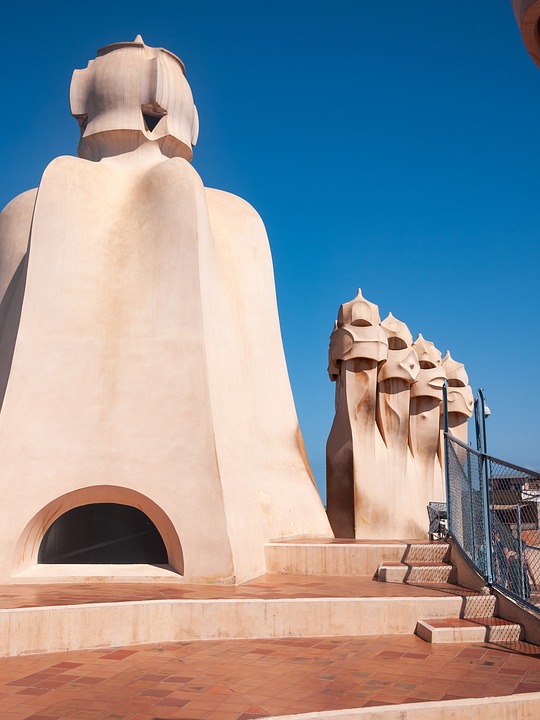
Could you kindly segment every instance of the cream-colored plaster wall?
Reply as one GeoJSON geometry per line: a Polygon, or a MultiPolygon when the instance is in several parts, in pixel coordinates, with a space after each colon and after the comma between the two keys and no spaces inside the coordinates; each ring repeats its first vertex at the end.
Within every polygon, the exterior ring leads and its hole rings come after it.
{"type": "MultiPolygon", "coordinates": [[[[45,171],[37,196],[25,273],[19,273],[20,322],[16,327],[13,357],[0,422],[0,457],[6,521],[0,528],[0,580],[7,581],[11,574],[35,564],[40,538],[52,521],[73,505],[73,491],[81,491],[75,502],[82,505],[90,487],[127,488],[142,496],[140,503],[168,542],[170,563],[191,582],[234,582],[264,572],[264,542],[275,537],[331,536],[328,521],[305,461],[281,343],[270,253],[263,223],[248,203],[226,193],[205,190],[195,170],[182,158],[166,159],[150,144],[133,153],[97,163],[68,157],[55,159],[45,171]],[[178,542],[166,528],[168,518],[181,544],[181,552],[171,551],[178,542]]],[[[15,223],[19,235],[13,240],[8,229],[2,246],[20,246],[21,223],[15,223]]],[[[106,502],[106,490],[92,492],[93,502],[106,502]]],[[[19,305],[8,303],[17,318],[19,305]]]]}
{"type": "Polygon", "coordinates": [[[205,246],[207,254],[200,264],[208,288],[221,289],[222,302],[216,306],[216,293],[202,293],[206,304],[205,321],[209,346],[208,364],[219,467],[223,490],[225,511],[234,558],[243,558],[244,577],[256,575],[264,565],[264,543],[266,539],[278,537],[328,537],[332,535],[304,454],[281,341],[270,251],[264,225],[255,210],[240,198],[217,190],[206,190],[216,259],[212,263],[212,248],[205,246]]]}
{"type": "MultiPolygon", "coordinates": [[[[139,35],[132,41],[102,47],[86,69],[73,72],[69,105],[81,128],[80,159],[65,157],[54,160],[45,171],[39,189],[18,197],[0,216],[0,399],[0,460],[5,520],[0,526],[0,582],[33,575],[43,534],[66,510],[90,502],[117,502],[137,506],[153,520],[165,542],[171,567],[190,582],[238,582],[265,571],[264,544],[271,539],[333,535],[309,469],[295,411],[280,334],[270,249],[262,221],[250,205],[226,192],[207,190],[189,162],[198,134],[198,115],[181,60],[165,49],[148,47],[139,35]]],[[[78,568],[65,566],[65,577],[76,576],[78,568]]]]}
{"type": "Polygon", "coordinates": [[[28,245],[33,209],[37,192],[37,189],[31,189],[17,196],[8,204],[0,214],[0,304],[4,297],[13,278],[26,253],[28,245]]]}
{"type": "MultiPolygon", "coordinates": [[[[49,164],[40,186],[33,222],[23,307],[9,382],[0,421],[0,455],[3,467],[2,480],[10,489],[7,500],[10,536],[3,539],[2,548],[12,548],[23,527],[51,500],[74,489],[98,484],[130,487],[152,498],[171,519],[183,543],[186,576],[209,580],[229,580],[234,572],[227,537],[215,451],[207,377],[199,275],[197,193],[204,194],[200,181],[189,164],[179,158],[158,164],[139,174],[118,167],[61,157],[49,164]]],[[[8,571],[4,557],[3,576],[8,571]]]]}

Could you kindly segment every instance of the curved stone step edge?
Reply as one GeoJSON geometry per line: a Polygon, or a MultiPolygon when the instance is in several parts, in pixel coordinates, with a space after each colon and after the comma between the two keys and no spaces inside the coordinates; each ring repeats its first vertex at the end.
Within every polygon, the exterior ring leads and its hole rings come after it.
{"type": "Polygon", "coordinates": [[[106,603],[9,609],[0,610],[0,657],[35,653],[122,646],[146,643],[253,638],[316,637],[413,633],[420,618],[441,618],[458,616],[470,607],[470,612],[476,615],[490,613],[487,604],[480,609],[474,602],[477,598],[468,596],[340,598],[189,600],[130,601],[123,603],[106,603]]]}
{"type": "Polygon", "coordinates": [[[426,701],[415,703],[393,704],[376,707],[364,707],[333,711],[320,711],[291,715],[274,715],[265,717],[265,720],[493,720],[497,718],[531,720],[540,717],[540,692],[530,692],[511,695],[438,701],[426,701]]]}

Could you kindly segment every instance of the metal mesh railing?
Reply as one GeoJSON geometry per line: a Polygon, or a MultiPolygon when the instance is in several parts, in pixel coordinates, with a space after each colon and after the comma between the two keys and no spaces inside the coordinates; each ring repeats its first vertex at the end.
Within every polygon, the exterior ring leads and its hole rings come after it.
{"type": "Polygon", "coordinates": [[[449,530],[456,541],[486,581],[498,587],[521,601],[540,609],[540,548],[539,527],[540,505],[540,473],[530,471],[473,450],[449,434],[445,434],[447,473],[448,515],[449,530]]]}
{"type": "Polygon", "coordinates": [[[449,439],[447,445],[447,470],[450,481],[449,485],[448,502],[450,511],[448,522],[450,531],[463,550],[472,561],[482,575],[486,576],[488,572],[486,540],[486,512],[485,493],[482,493],[482,457],[468,448],[449,439]]]}

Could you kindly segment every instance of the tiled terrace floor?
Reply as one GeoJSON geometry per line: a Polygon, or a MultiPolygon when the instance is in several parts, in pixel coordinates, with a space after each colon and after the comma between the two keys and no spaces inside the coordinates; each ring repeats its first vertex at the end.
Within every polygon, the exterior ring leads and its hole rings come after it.
{"type": "Polygon", "coordinates": [[[522,653],[488,644],[431,646],[413,635],[371,637],[261,640],[200,641],[140,646],[119,649],[67,652],[0,660],[0,715],[3,720],[50,720],[54,719],[119,720],[183,719],[200,720],[248,720],[269,715],[469,697],[482,697],[540,691],[540,657],[526,653],[528,648],[522,643],[518,647],[522,653]]]}
{"type": "Polygon", "coordinates": [[[422,585],[377,582],[368,577],[315,576],[267,574],[237,586],[213,586],[209,585],[124,583],[34,584],[0,586],[0,609],[107,602],[121,602],[172,599],[247,599],[256,598],[267,599],[341,597],[431,597],[445,595],[476,595],[474,591],[445,583],[422,585]]]}
{"type": "MultiPolygon", "coordinates": [[[[540,658],[537,647],[519,643],[504,647],[488,644],[460,645],[430,645],[414,635],[298,639],[196,641],[98,650],[76,651],[0,659],[0,720],[175,720],[247,720],[272,715],[471,697],[482,697],[540,691],[540,658]]],[[[374,597],[426,597],[476,594],[451,584],[414,585],[376,582],[369,577],[319,577],[280,575],[265,575],[238,586],[209,586],[163,583],[35,584],[0,586],[0,609],[91,603],[140,601],[168,599],[374,597]]]]}

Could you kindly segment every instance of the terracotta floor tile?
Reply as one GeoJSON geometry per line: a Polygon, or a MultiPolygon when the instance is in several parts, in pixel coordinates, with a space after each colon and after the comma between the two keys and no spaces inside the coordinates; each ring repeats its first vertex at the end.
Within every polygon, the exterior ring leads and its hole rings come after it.
{"type": "Polygon", "coordinates": [[[163,678],[162,682],[165,683],[185,684],[189,683],[195,679],[194,677],[184,676],[173,676],[175,675],[163,678]]]}
{"type": "Polygon", "coordinates": [[[522,682],[517,685],[515,692],[519,693],[524,692],[540,692],[540,684],[534,683],[522,682]]]}
{"type": "Polygon", "coordinates": [[[146,680],[155,682],[159,682],[167,677],[167,675],[145,674],[140,677],[141,680],[146,680]]]}
{"type": "Polygon", "coordinates": [[[407,658],[419,660],[423,660],[427,658],[431,657],[431,653],[424,653],[426,654],[420,653],[416,653],[412,652],[414,653],[405,653],[402,657],[407,658]]]}
{"type": "Polygon", "coordinates": [[[183,707],[189,704],[191,702],[188,700],[180,699],[176,698],[166,697],[167,698],[162,698],[155,703],[155,706],[177,707],[183,707]]]}
{"type": "MultiPolygon", "coordinates": [[[[369,577],[335,577],[329,576],[312,578],[304,576],[282,575],[264,575],[237,586],[211,586],[182,584],[92,583],[78,584],[59,584],[20,585],[0,594],[0,608],[7,608],[78,604],[93,602],[122,602],[187,598],[194,599],[239,598],[326,597],[418,597],[475,594],[445,583],[429,586],[395,583],[380,583],[369,577]]],[[[100,657],[120,660],[130,656],[131,650],[120,649],[117,654],[100,651],[100,657]]],[[[301,639],[302,645],[296,646],[309,648],[317,644],[317,640],[301,639]]],[[[483,596],[478,595],[479,603],[483,596]]]]}
{"type": "Polygon", "coordinates": [[[373,698],[374,700],[379,701],[386,705],[396,704],[400,704],[404,703],[407,696],[407,694],[397,694],[381,693],[373,698]]]}
{"type": "Polygon", "coordinates": [[[265,708],[261,706],[255,705],[251,705],[246,708],[245,713],[258,714],[270,714],[268,710],[265,708]]]}
{"type": "Polygon", "coordinates": [[[517,676],[523,676],[526,672],[525,668],[519,667],[504,667],[500,668],[499,673],[504,675],[507,674],[517,676]]]}
{"type": "Polygon", "coordinates": [[[17,692],[17,695],[25,695],[38,696],[43,695],[51,691],[49,688],[24,687],[17,692]]]}
{"type": "Polygon", "coordinates": [[[229,717],[258,716],[362,707],[456,697],[484,696],[537,691],[540,685],[540,660],[532,655],[522,655],[490,644],[430,646],[413,635],[352,638],[211,641],[198,641],[72,653],[62,653],[0,660],[0,717],[24,720],[32,714],[49,718],[100,720],[129,717],[204,720],[225,720],[229,717]]]}
{"type": "Polygon", "coordinates": [[[125,649],[122,649],[107,653],[101,656],[101,659],[112,660],[122,660],[131,656],[138,651],[134,651],[125,649]]]}
{"type": "Polygon", "coordinates": [[[162,698],[172,694],[172,690],[164,690],[157,688],[150,688],[139,694],[143,697],[153,697],[162,698]]]}
{"type": "MultiPolygon", "coordinates": [[[[203,717],[209,712],[218,710],[227,711],[241,712],[243,710],[233,706],[230,706],[226,703],[216,702],[218,703],[194,703],[196,704],[190,703],[188,707],[194,714],[194,718],[199,716],[203,717]]],[[[243,707],[245,708],[245,704],[243,707]]]]}
{"type": "Polygon", "coordinates": [[[28,713],[22,712],[16,712],[8,711],[10,712],[2,713],[2,720],[27,720],[28,716],[28,713]]]}

